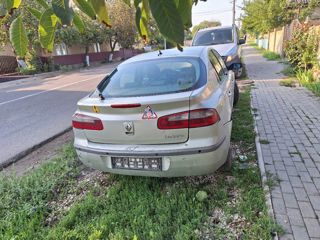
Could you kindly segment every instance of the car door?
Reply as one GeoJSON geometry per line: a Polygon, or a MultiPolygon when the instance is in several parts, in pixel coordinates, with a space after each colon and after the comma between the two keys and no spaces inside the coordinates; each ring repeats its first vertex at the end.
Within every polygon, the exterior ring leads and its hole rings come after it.
{"type": "Polygon", "coordinates": [[[219,80],[220,87],[223,92],[223,98],[225,119],[225,123],[229,122],[231,119],[233,103],[233,92],[234,82],[232,82],[232,75],[228,72],[226,67],[223,63],[223,61],[216,51],[212,49],[209,52],[209,59],[215,70],[219,80]]]}

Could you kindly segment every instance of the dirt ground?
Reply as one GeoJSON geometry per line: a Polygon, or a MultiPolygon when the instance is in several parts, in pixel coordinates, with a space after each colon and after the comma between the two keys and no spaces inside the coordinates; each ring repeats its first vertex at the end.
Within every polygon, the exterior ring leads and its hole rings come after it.
{"type": "Polygon", "coordinates": [[[34,151],[24,157],[15,163],[7,167],[2,170],[4,173],[8,173],[12,172],[13,169],[18,177],[19,176],[21,175],[25,172],[38,166],[41,162],[50,160],[51,159],[55,156],[59,154],[60,152],[61,147],[67,144],[72,140],[73,140],[74,135],[72,130],[71,130],[58,137],[34,151]]]}

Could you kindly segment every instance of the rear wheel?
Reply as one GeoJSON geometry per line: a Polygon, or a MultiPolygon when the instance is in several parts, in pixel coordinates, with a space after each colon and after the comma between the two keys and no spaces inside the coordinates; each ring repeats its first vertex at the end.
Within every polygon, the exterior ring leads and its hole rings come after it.
{"type": "Polygon", "coordinates": [[[232,167],[233,160],[231,147],[230,145],[228,152],[227,160],[226,161],[222,167],[220,168],[224,171],[229,171],[233,168],[232,167]]]}
{"type": "Polygon", "coordinates": [[[244,69],[240,68],[236,70],[235,73],[235,77],[236,79],[241,78],[243,70],[244,69]]]}
{"type": "Polygon", "coordinates": [[[235,81],[234,90],[234,95],[233,106],[234,106],[238,103],[239,97],[239,89],[237,84],[235,81]]]}

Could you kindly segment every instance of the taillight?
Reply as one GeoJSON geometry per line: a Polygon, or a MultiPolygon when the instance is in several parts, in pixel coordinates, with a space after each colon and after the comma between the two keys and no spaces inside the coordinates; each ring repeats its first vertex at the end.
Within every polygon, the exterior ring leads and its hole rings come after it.
{"type": "Polygon", "coordinates": [[[170,129],[191,128],[202,127],[212,125],[219,121],[220,119],[218,112],[214,109],[195,109],[197,110],[193,110],[174,114],[170,115],[164,116],[158,119],[158,128],[161,129],[170,129]]]}
{"type": "Polygon", "coordinates": [[[98,118],[76,113],[76,114],[73,115],[72,120],[72,125],[74,128],[92,130],[103,130],[103,126],[102,121],[98,118]]]}

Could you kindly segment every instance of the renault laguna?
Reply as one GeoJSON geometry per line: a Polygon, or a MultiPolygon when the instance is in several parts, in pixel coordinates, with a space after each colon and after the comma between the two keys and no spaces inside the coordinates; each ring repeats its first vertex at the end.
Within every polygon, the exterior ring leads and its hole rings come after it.
{"type": "Polygon", "coordinates": [[[72,123],[75,137],[74,146],[81,161],[87,166],[104,171],[118,174],[163,177],[174,177],[209,174],[222,167],[226,169],[231,167],[232,159],[230,147],[230,140],[232,124],[232,109],[237,100],[234,93],[237,90],[233,72],[227,70],[223,60],[212,47],[185,47],[182,52],[176,49],[153,52],[139,55],[123,62],[110,74],[101,81],[94,92],[79,101],[77,110],[73,116],[72,123]]]}

